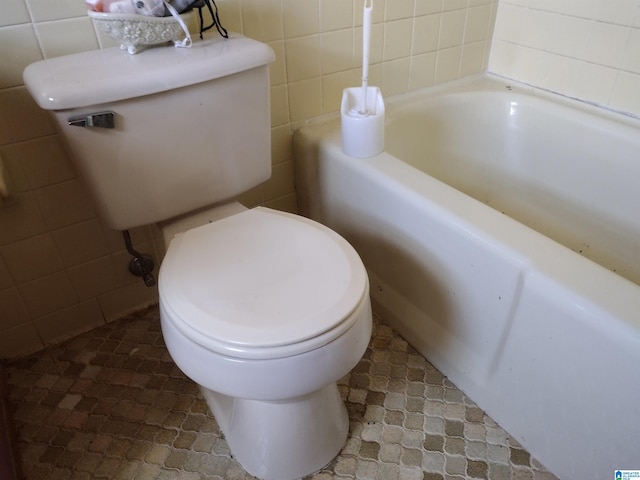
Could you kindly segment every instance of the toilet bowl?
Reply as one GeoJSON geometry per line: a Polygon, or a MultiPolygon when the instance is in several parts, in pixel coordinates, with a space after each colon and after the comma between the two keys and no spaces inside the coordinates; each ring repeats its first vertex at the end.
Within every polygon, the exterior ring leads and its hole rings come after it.
{"type": "Polygon", "coordinates": [[[366,349],[371,333],[371,312],[366,271],[355,251],[344,239],[324,226],[298,216],[263,208],[255,208],[185,231],[171,241],[160,271],[159,282],[162,331],[171,356],[181,370],[198,384],[235,457],[248,472],[260,478],[285,480],[299,478],[319,470],[333,459],[344,445],[348,431],[348,418],[336,382],[357,364],[366,349]]]}

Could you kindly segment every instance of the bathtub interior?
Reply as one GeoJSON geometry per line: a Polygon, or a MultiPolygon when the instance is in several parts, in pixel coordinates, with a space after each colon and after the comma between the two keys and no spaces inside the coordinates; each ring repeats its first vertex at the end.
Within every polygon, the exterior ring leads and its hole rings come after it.
{"type": "MultiPolygon", "coordinates": [[[[596,185],[570,180],[568,187],[554,186],[559,177],[582,165],[585,155],[576,158],[569,147],[558,147],[574,166],[562,168],[542,154],[525,157],[528,151],[540,152],[539,141],[505,140],[508,132],[492,114],[467,113],[492,128],[474,136],[472,124],[455,116],[447,117],[457,94],[448,92],[448,99],[410,96],[388,102],[387,152],[368,160],[351,159],[340,152],[339,127],[331,121],[298,131],[293,139],[300,211],[328,225],[346,237],[362,257],[370,275],[375,310],[446,375],[532,452],[543,464],[561,478],[609,478],[613,468],[632,467],[640,447],[635,430],[640,418],[636,407],[640,402],[640,287],[621,276],[580,255],[565,238],[572,230],[557,236],[566,246],[549,237],[576,217],[615,230],[602,233],[604,249],[617,249],[618,238],[628,231],[637,232],[634,192],[622,193],[631,204],[612,199],[596,185]],[[411,151],[441,154],[455,167],[438,172],[439,163],[424,175],[411,165],[429,154],[402,161],[395,155],[410,156],[411,151]],[[552,225],[534,228],[521,222],[543,221],[545,210],[556,210],[565,197],[577,199],[552,225]],[[519,142],[525,159],[514,159],[504,174],[496,159],[505,149],[512,152],[509,141],[519,142]],[[556,200],[532,215],[528,210],[502,213],[507,208],[528,208],[534,197],[523,193],[538,189],[537,196],[556,200]],[[489,184],[488,193],[506,200],[498,206],[467,186],[477,183],[489,184]],[[422,101],[435,104],[446,119],[438,120],[416,107],[422,101]],[[429,124],[442,135],[434,139],[423,127],[429,124]],[[521,177],[532,186],[515,187],[513,183],[521,177]],[[406,133],[422,120],[422,126],[408,139],[406,133]],[[460,152],[477,156],[468,162],[460,152]],[[462,133],[443,131],[463,126],[462,133]],[[405,118],[418,116],[420,121],[405,122],[405,118]],[[603,197],[595,202],[580,196],[603,197]],[[406,135],[397,138],[393,128],[406,135]]],[[[610,136],[603,150],[613,155],[588,157],[585,163],[629,162],[629,149],[634,148],[624,118],[619,126],[598,117],[621,143],[614,147],[610,136]]],[[[502,90],[505,83],[483,78],[470,81],[471,89],[502,90]]],[[[460,109],[476,100],[459,98],[460,109]]],[[[470,85],[452,85],[452,90],[468,90],[470,85]]],[[[593,173],[596,178],[610,178],[605,167],[605,174],[593,173]]],[[[623,239],[633,253],[633,239],[623,239]]],[[[490,98],[489,109],[499,102],[490,98]]],[[[597,150],[591,144],[583,153],[597,150]]],[[[627,258],[616,260],[626,265],[627,258]]]]}
{"type": "Polygon", "coordinates": [[[418,101],[400,102],[390,110],[386,133],[386,151],[410,165],[509,216],[635,283],[640,285],[640,218],[634,205],[640,205],[640,164],[633,152],[640,152],[639,122],[626,118],[601,117],[590,114],[576,115],[576,104],[560,105],[523,91],[514,91],[512,87],[499,91],[494,90],[429,96],[418,101]]]}

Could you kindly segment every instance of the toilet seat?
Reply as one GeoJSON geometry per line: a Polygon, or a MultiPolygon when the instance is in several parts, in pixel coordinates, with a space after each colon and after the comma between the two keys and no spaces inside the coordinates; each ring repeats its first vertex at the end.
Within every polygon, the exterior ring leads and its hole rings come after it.
{"type": "Polygon", "coordinates": [[[171,322],[186,336],[202,346],[220,354],[245,359],[279,358],[303,353],[329,343],[350,328],[356,317],[351,315],[367,295],[368,283],[365,269],[357,253],[343,238],[323,225],[300,216],[259,207],[187,231],[175,237],[171,243],[161,267],[159,277],[160,301],[171,322]]]}

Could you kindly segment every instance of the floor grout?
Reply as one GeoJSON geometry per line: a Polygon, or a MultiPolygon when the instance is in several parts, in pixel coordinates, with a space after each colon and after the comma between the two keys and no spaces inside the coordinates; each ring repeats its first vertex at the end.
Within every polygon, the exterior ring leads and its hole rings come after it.
{"type": "MultiPolygon", "coordinates": [[[[175,366],[164,345],[157,306],[81,335],[64,343],[10,363],[7,368],[8,381],[26,479],[172,479],[184,480],[209,479],[244,480],[253,479],[233,458],[215,420],[210,414],[197,386],[175,366]]],[[[372,340],[362,361],[338,383],[350,417],[350,436],[341,453],[321,471],[306,478],[316,480],[341,479],[427,480],[490,479],[551,480],[555,478],[473,402],[390,328],[376,318],[372,340]]]]}

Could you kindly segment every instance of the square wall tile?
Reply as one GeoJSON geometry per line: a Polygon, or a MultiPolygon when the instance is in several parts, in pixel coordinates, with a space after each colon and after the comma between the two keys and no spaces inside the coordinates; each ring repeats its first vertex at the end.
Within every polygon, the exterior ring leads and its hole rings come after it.
{"type": "Polygon", "coordinates": [[[287,85],[281,85],[277,86],[272,86],[270,90],[271,110],[271,123],[272,127],[284,125],[289,123],[289,98],[287,85]]]}
{"type": "Polygon", "coordinates": [[[640,75],[626,72],[619,72],[618,75],[609,104],[612,108],[626,112],[632,112],[640,115],[640,75]]]}
{"type": "Polygon", "coordinates": [[[464,9],[467,5],[467,0],[443,0],[443,2],[442,7],[443,11],[448,11],[464,9]]]}
{"type": "MultiPolygon", "coordinates": [[[[631,26],[640,19],[640,6],[637,0],[616,0],[615,3],[598,0],[592,0],[585,2],[574,0],[575,3],[579,3],[585,9],[588,16],[603,22],[624,26],[631,26]]],[[[581,13],[584,15],[584,11],[575,13],[577,15],[581,13]]]]}
{"type": "Polygon", "coordinates": [[[353,27],[354,22],[354,4],[353,0],[320,0],[320,31],[325,32],[353,27]]]}
{"type": "Polygon", "coordinates": [[[415,14],[416,16],[433,14],[442,12],[442,0],[417,0],[415,6],[415,14]]]}
{"type": "Polygon", "coordinates": [[[306,80],[299,82],[289,84],[290,113],[291,117],[290,120],[294,122],[318,116],[322,114],[322,86],[320,77],[315,79],[306,80]]]}
{"type": "Polygon", "coordinates": [[[238,198],[238,201],[243,205],[244,205],[248,208],[252,208],[261,205],[265,205],[263,191],[263,189],[261,185],[241,194],[238,198]]]}
{"type": "Polygon", "coordinates": [[[621,68],[627,71],[635,73],[640,73],[640,28],[635,28],[630,30],[629,36],[622,60],[621,64],[621,68]]]}
{"type": "Polygon", "coordinates": [[[104,319],[98,303],[95,299],[85,302],[79,303],[63,310],[35,319],[34,323],[39,334],[46,345],[52,345],[105,324],[104,319]]]}
{"type": "Polygon", "coordinates": [[[382,65],[383,91],[383,96],[390,96],[404,93],[408,90],[410,70],[410,59],[408,57],[397,60],[386,62],[382,65]]]}
{"type": "Polygon", "coordinates": [[[17,193],[17,202],[4,208],[0,209],[0,223],[2,227],[0,230],[0,245],[4,245],[47,232],[47,227],[43,216],[35,199],[34,193],[17,193]]]}
{"type": "MultiPolygon", "coordinates": [[[[521,7],[508,4],[501,4],[498,10],[494,30],[494,41],[507,41],[517,44],[522,44],[522,34],[527,23],[527,16],[528,12],[526,8],[521,7]]],[[[531,26],[536,32],[541,25],[535,24],[531,26]]],[[[526,43],[530,44],[531,42],[526,43]]]]}
{"type": "Polygon", "coordinates": [[[287,212],[296,214],[298,212],[297,205],[296,196],[293,194],[270,201],[264,203],[266,207],[287,212]]]}
{"type": "Polygon", "coordinates": [[[442,14],[439,35],[439,40],[438,47],[441,49],[457,46],[462,44],[463,40],[466,16],[466,12],[463,10],[453,10],[442,14]]]}
{"type": "MultiPolygon", "coordinates": [[[[336,112],[340,110],[343,91],[346,88],[353,87],[361,84],[361,69],[352,69],[346,71],[338,72],[334,74],[326,75],[322,76],[322,106],[323,112],[336,112]]],[[[376,65],[369,71],[369,85],[376,86],[380,85],[379,75],[375,75],[376,69],[376,65]]]]}
{"type": "Polygon", "coordinates": [[[84,1],[72,0],[56,0],[54,3],[49,0],[25,0],[34,22],[42,22],[77,17],[87,17],[87,8],[84,1]]]}
{"type": "Polygon", "coordinates": [[[270,78],[270,85],[272,86],[284,84],[287,82],[287,78],[285,60],[285,52],[284,41],[278,40],[279,41],[270,42],[269,45],[274,51],[276,58],[269,66],[270,78]]]}
{"type": "Polygon", "coordinates": [[[266,42],[280,40],[284,39],[283,13],[281,0],[244,0],[242,3],[242,17],[243,33],[252,38],[266,42]]]}
{"type": "Polygon", "coordinates": [[[315,34],[319,33],[319,0],[283,0],[283,12],[284,32],[285,38],[290,39],[295,37],[315,34]]]}
{"type": "Polygon", "coordinates": [[[153,287],[146,287],[141,279],[134,283],[117,289],[102,295],[98,298],[102,312],[106,321],[113,321],[119,319],[128,314],[147,306],[157,303],[158,299],[158,295],[157,286],[153,287]]]}
{"type": "Polygon", "coordinates": [[[285,45],[286,60],[287,78],[288,82],[294,82],[319,77],[321,73],[321,39],[320,35],[309,35],[286,40],[285,45]]]}
{"type": "Polygon", "coordinates": [[[483,72],[486,66],[486,49],[487,43],[483,41],[477,42],[463,45],[462,50],[462,55],[460,71],[460,76],[465,76],[477,74],[483,72]]]}
{"type": "Polygon", "coordinates": [[[43,349],[44,345],[38,334],[34,324],[29,322],[7,330],[1,330],[0,341],[0,358],[13,358],[21,356],[43,349]]]}
{"type": "Polygon", "coordinates": [[[486,40],[490,31],[491,21],[491,5],[484,5],[468,9],[467,14],[464,37],[464,42],[469,43],[486,40]]]}
{"type": "Polygon", "coordinates": [[[68,275],[79,300],[87,300],[108,292],[119,287],[116,277],[112,256],[108,255],[88,262],[83,263],[68,269],[68,275]]]}
{"type": "Polygon", "coordinates": [[[91,200],[88,195],[82,181],[78,179],[72,180],[49,186],[35,191],[36,197],[40,208],[45,218],[47,225],[52,229],[60,228],[75,223],[87,220],[95,216],[91,200]]]}
{"type": "Polygon", "coordinates": [[[46,315],[71,306],[77,302],[77,298],[65,272],[60,272],[20,285],[19,290],[32,317],[37,317],[46,315]]]}
{"type": "Polygon", "coordinates": [[[13,280],[10,275],[6,263],[0,254],[0,289],[5,289],[10,288],[13,284],[13,280]]]}
{"type": "Polygon", "coordinates": [[[31,20],[25,4],[24,0],[0,0],[0,11],[2,14],[0,17],[0,27],[21,24],[29,23],[31,20]]]}
{"type": "Polygon", "coordinates": [[[576,97],[581,98],[587,98],[601,105],[606,105],[609,100],[610,93],[614,88],[618,72],[614,69],[582,61],[573,90],[576,97]]]}
{"type": "Polygon", "coordinates": [[[35,23],[35,29],[44,54],[45,58],[49,58],[92,50],[98,49],[99,45],[91,19],[87,16],[77,18],[72,18],[39,23],[35,23]]]}
{"type": "MultiPolygon", "coordinates": [[[[389,21],[412,17],[414,13],[414,8],[415,0],[392,0],[385,3],[385,21],[389,21]]],[[[374,6],[375,9],[375,3],[374,6]]]]}
{"type": "Polygon", "coordinates": [[[14,144],[6,148],[2,155],[5,161],[11,163],[15,172],[19,170],[25,187],[29,189],[36,189],[75,178],[77,174],[62,143],[62,138],[58,135],[39,138],[25,142],[14,144]]]}
{"type": "Polygon", "coordinates": [[[352,29],[338,30],[321,34],[321,66],[323,75],[334,73],[350,69],[353,64],[353,44],[354,42],[352,29]]]}
{"type": "Polygon", "coordinates": [[[42,59],[42,53],[38,44],[34,30],[31,24],[22,24],[0,28],[0,44],[2,47],[0,50],[0,81],[0,89],[22,85],[23,84],[22,75],[25,67],[36,61],[42,59]]]}
{"type": "Polygon", "coordinates": [[[7,245],[0,247],[0,251],[8,267],[12,277],[16,283],[21,284],[56,272],[62,270],[63,266],[59,255],[52,238],[48,232],[44,234],[35,236],[7,245]]]}
{"type": "Polygon", "coordinates": [[[426,15],[414,18],[412,45],[412,53],[413,55],[436,51],[438,47],[438,43],[440,26],[440,15],[426,15]]]}
{"type": "MultiPolygon", "coordinates": [[[[21,86],[19,87],[4,89],[0,89],[0,125],[4,125],[6,136],[10,142],[19,142],[44,136],[53,134],[57,132],[57,128],[50,113],[38,107],[35,102],[27,91],[25,87],[21,86]]],[[[4,32],[4,27],[0,32],[4,32]]]]}
{"type": "Polygon", "coordinates": [[[562,55],[575,58],[584,58],[585,51],[588,47],[589,30],[592,22],[586,19],[556,15],[552,15],[550,24],[551,28],[546,33],[547,36],[545,46],[547,50],[562,55]]]}
{"type": "Polygon", "coordinates": [[[69,267],[107,255],[109,251],[100,222],[95,218],[92,219],[55,230],[52,233],[55,244],[65,266],[69,267]]]}
{"type": "MultiPolygon", "coordinates": [[[[613,25],[597,22],[591,22],[591,29],[586,44],[586,53],[583,59],[590,62],[614,68],[620,68],[627,45],[630,31],[628,27],[613,25]]],[[[640,37],[634,37],[637,41],[640,37]]]]}
{"type": "Polygon", "coordinates": [[[438,51],[436,63],[436,77],[435,75],[436,84],[453,80],[458,78],[462,49],[461,47],[454,47],[438,51]]]}
{"type": "Polygon", "coordinates": [[[0,337],[4,331],[30,321],[30,316],[20,294],[16,288],[7,288],[9,289],[0,290],[0,310],[1,314],[0,319],[0,337]]]}
{"type": "Polygon", "coordinates": [[[271,200],[291,194],[295,192],[292,162],[288,161],[289,162],[282,162],[272,167],[272,176],[263,186],[265,202],[271,200]]]}
{"type": "Polygon", "coordinates": [[[407,57],[411,54],[413,19],[404,19],[385,23],[384,33],[384,44],[383,61],[395,60],[407,57]]]}
{"type": "Polygon", "coordinates": [[[276,165],[276,164],[291,160],[291,146],[292,134],[288,126],[279,126],[271,129],[271,154],[272,164],[276,165]]]}
{"type": "Polygon", "coordinates": [[[415,55],[411,57],[411,68],[409,82],[409,88],[412,90],[429,87],[433,85],[434,81],[436,60],[436,52],[431,52],[420,55],[415,55]]]}

